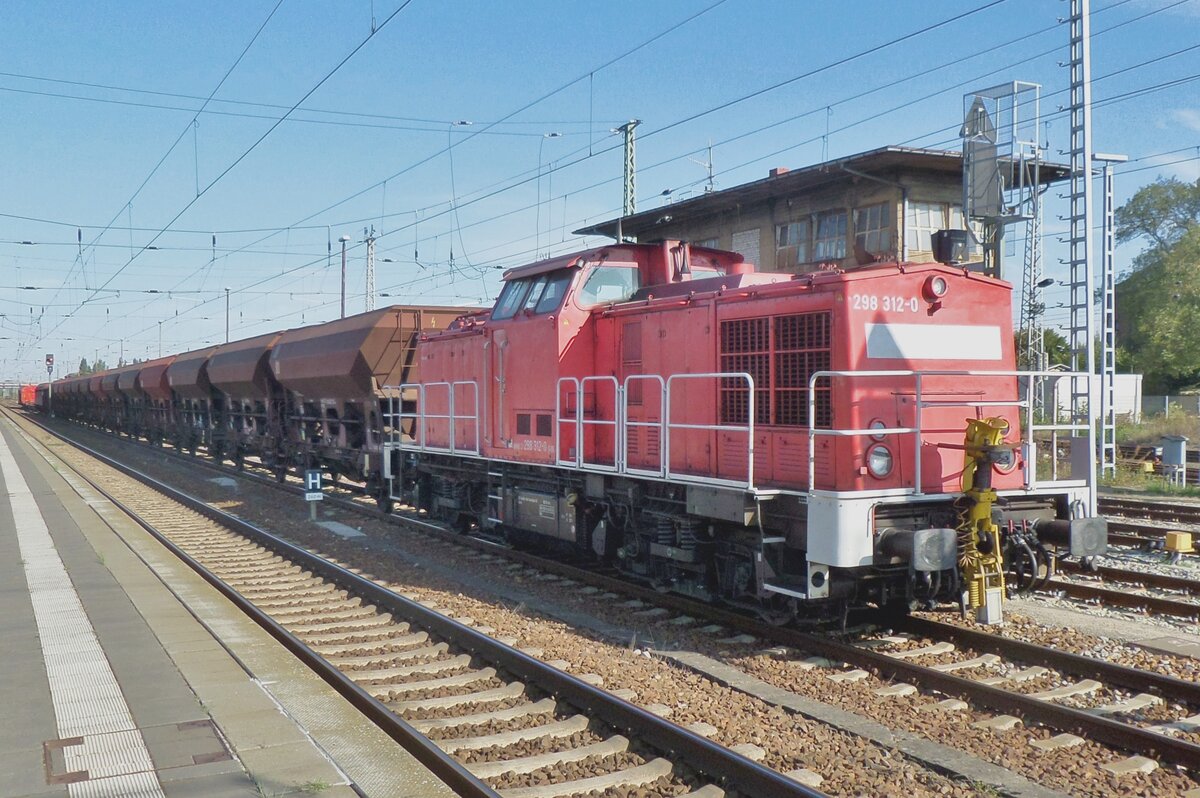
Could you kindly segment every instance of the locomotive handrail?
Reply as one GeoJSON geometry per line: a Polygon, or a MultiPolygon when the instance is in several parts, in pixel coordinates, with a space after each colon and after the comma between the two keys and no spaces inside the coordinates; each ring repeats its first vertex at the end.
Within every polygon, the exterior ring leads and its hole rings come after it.
{"type": "MultiPolygon", "coordinates": [[[[923,441],[922,410],[927,407],[1016,407],[1025,412],[1027,440],[1022,434],[1020,444],[1025,453],[1024,484],[1027,490],[1043,485],[1086,486],[1094,491],[1096,479],[1072,480],[1057,480],[1057,462],[1050,482],[1037,481],[1033,434],[1050,431],[1056,439],[1059,432],[1087,431],[1093,450],[1095,432],[1092,424],[1061,423],[1035,424],[1033,414],[1034,404],[1029,397],[1010,400],[931,400],[922,398],[922,382],[924,377],[1013,377],[1026,379],[1025,390],[1030,396],[1039,380],[1049,378],[1083,379],[1088,382],[1088,391],[1093,375],[1082,372],[1000,370],[993,371],[975,370],[824,370],[811,373],[808,383],[808,410],[810,422],[808,441],[808,488],[810,492],[816,491],[816,437],[820,435],[836,437],[857,437],[867,435],[914,435],[914,486],[905,492],[910,496],[927,496],[923,489],[921,448],[923,441]],[[865,430],[846,430],[820,429],[811,424],[815,417],[816,384],[818,379],[834,377],[876,378],[881,377],[914,377],[916,427],[878,427],[865,430]]],[[[866,491],[839,491],[839,493],[860,493],[866,491]]],[[[1054,417],[1058,416],[1057,406],[1054,417]]]]}
{"type": "Polygon", "coordinates": [[[562,465],[608,472],[620,472],[621,466],[619,446],[620,439],[621,387],[616,378],[610,375],[594,375],[585,377],[581,380],[573,377],[560,377],[556,384],[556,402],[554,440],[556,463],[562,465]],[[583,397],[589,382],[604,383],[611,383],[613,389],[614,409],[616,416],[612,419],[587,419],[583,417],[583,397]],[[613,461],[612,465],[587,461],[585,456],[584,437],[585,428],[590,425],[613,427],[613,461]],[[563,423],[574,424],[575,430],[575,455],[574,459],[562,457],[559,436],[560,428],[563,423]],[[562,414],[562,386],[565,382],[572,386],[576,397],[575,418],[564,418],[562,414]]]}
{"type": "Polygon", "coordinates": [[[666,398],[666,385],[663,376],[656,374],[627,375],[622,386],[622,429],[624,433],[621,443],[622,473],[633,475],[661,478],[666,477],[665,458],[666,450],[664,445],[665,437],[665,415],[661,406],[666,398]],[[643,428],[657,428],[659,432],[659,442],[658,469],[654,471],[641,468],[630,468],[628,460],[628,431],[630,427],[643,428]],[[646,421],[631,421],[629,417],[630,383],[637,380],[653,380],[658,383],[660,407],[658,420],[646,421]]]}
{"type": "MultiPolygon", "coordinates": [[[[417,434],[416,450],[454,454],[472,454],[478,456],[482,453],[479,432],[479,386],[475,381],[436,381],[438,382],[401,384],[396,395],[388,397],[390,406],[399,401],[399,413],[387,413],[401,422],[410,418],[414,420],[417,434]],[[448,446],[428,444],[425,423],[430,420],[440,420],[448,422],[448,446]],[[429,388],[445,388],[447,395],[447,413],[428,413],[426,403],[429,388]],[[471,387],[472,409],[470,413],[456,413],[455,389],[471,387]],[[457,442],[457,421],[473,421],[473,445],[459,446],[457,442]],[[403,409],[403,394],[408,389],[415,390],[417,397],[415,411],[406,413],[403,409]]],[[[392,425],[392,434],[397,440],[401,449],[406,448],[400,436],[400,422],[392,425]]]]}
{"type": "Polygon", "coordinates": [[[665,436],[664,440],[665,478],[677,477],[704,484],[725,485],[754,490],[754,450],[755,394],[753,377],[749,373],[717,372],[703,373],[678,373],[669,376],[666,381],[663,413],[665,436]],[[700,477],[689,474],[674,474],[671,469],[671,429],[747,432],[747,477],[745,482],[713,477],[700,477]],[[712,424],[690,424],[671,422],[671,391],[673,382],[696,379],[742,379],[746,381],[748,394],[747,421],[746,425],[712,424]]]}

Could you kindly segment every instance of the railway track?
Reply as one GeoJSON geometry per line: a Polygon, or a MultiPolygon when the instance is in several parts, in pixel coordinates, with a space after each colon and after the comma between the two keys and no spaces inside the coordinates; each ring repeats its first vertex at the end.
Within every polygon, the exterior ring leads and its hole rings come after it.
{"type": "MultiPolygon", "coordinates": [[[[1194,684],[1078,655],[1064,658],[1064,652],[979,631],[968,640],[968,630],[913,618],[902,622],[905,633],[927,635],[941,643],[956,640],[983,654],[954,659],[956,647],[936,646],[932,653],[907,638],[884,638],[865,646],[760,623],[737,613],[666,594],[519,551],[503,550],[412,517],[394,516],[388,520],[412,527],[436,538],[489,555],[498,554],[543,571],[716,623],[787,647],[790,652],[820,657],[835,675],[863,670],[883,679],[1001,713],[993,718],[1017,717],[1123,750],[1187,768],[1200,768],[1200,716],[1187,714],[1200,706],[1194,684]],[[1159,707],[1160,722],[1139,722],[1138,712],[1151,704],[1159,707]],[[1137,700],[1127,704],[1120,691],[1135,691],[1137,700]],[[1041,691],[1032,688],[1047,681],[1056,685],[1041,691]],[[1090,707],[1083,702],[1089,696],[1101,702],[1090,707]],[[987,675],[994,669],[1006,678],[987,675]],[[950,660],[924,662],[949,655],[950,660]],[[961,675],[976,671],[977,679],[961,675]],[[1165,698],[1170,708],[1161,708],[1165,698]]],[[[331,498],[339,507],[379,518],[378,512],[361,500],[331,498]]],[[[301,489],[296,485],[279,485],[272,480],[252,477],[257,481],[294,493],[301,489]]]]}
{"type": "Polygon", "coordinates": [[[1098,501],[1099,511],[1105,515],[1116,515],[1131,519],[1139,517],[1165,522],[1200,525],[1200,504],[1185,504],[1107,496],[1101,496],[1098,501]]]}
{"type": "Polygon", "coordinates": [[[342,566],[307,551],[80,444],[70,442],[89,459],[69,466],[257,621],[461,795],[512,798],[549,798],[624,788],[643,790],[642,794],[719,798],[723,795],[819,797],[825,795],[674,724],[598,686],[587,674],[575,676],[493,637],[467,619],[456,620],[379,585],[342,566]],[[129,478],[112,476],[112,468],[129,478]]]}

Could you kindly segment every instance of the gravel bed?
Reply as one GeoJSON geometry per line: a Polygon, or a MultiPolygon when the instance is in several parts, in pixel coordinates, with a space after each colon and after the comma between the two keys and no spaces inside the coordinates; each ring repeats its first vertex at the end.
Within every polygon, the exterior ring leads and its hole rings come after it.
{"type": "Polygon", "coordinates": [[[505,682],[495,676],[463,685],[456,685],[437,688],[427,688],[420,690],[406,691],[400,700],[402,702],[433,698],[448,697],[466,694],[503,687],[505,682]]]}
{"type": "Polygon", "coordinates": [[[520,787],[555,784],[572,781],[632,768],[646,763],[647,759],[632,751],[627,751],[611,756],[593,756],[574,762],[567,762],[540,769],[527,774],[508,773],[488,780],[490,785],[499,791],[520,787]]]}
{"type": "MultiPolygon", "coordinates": [[[[605,739],[588,728],[564,738],[530,740],[526,745],[530,755],[535,755],[576,748],[601,742],[605,739]]],[[[475,749],[457,753],[455,757],[465,764],[499,761],[512,758],[511,748],[507,746],[491,746],[483,749],[475,749]]]]}
{"type": "Polygon", "coordinates": [[[472,702],[451,707],[443,707],[403,711],[403,717],[407,720],[443,718],[450,718],[463,716],[480,712],[489,712],[512,708],[532,703],[536,700],[522,696],[518,696],[490,702],[472,702]]]}
{"type": "MultiPolygon", "coordinates": [[[[1025,744],[1032,731],[1017,731],[1019,742],[998,744],[995,735],[966,729],[962,716],[949,719],[912,711],[914,699],[879,699],[862,685],[835,685],[820,674],[773,672],[784,664],[753,653],[764,644],[724,645],[694,630],[637,617],[640,608],[618,608],[621,599],[604,600],[565,586],[510,571],[508,562],[480,563],[478,554],[448,549],[442,543],[405,532],[388,523],[327,510],[322,513],[361,529],[367,537],[346,542],[306,523],[307,508],[300,500],[286,501],[270,488],[239,483],[236,494],[211,482],[210,472],[164,460],[148,449],[121,449],[122,456],[206,499],[223,502],[229,510],[333,558],[369,571],[375,579],[439,604],[439,610],[468,615],[527,646],[542,648],[543,659],[565,659],[571,673],[597,673],[607,689],[632,688],[640,705],[663,704],[671,710],[670,719],[684,726],[699,721],[716,727],[711,739],[727,746],[751,742],[767,750],[764,764],[784,771],[804,767],[824,776],[823,790],[835,795],[969,796],[981,794],[977,786],[948,779],[888,749],[777,708],[644,654],[638,644],[665,645],[673,642],[728,661],[782,687],[870,716],[894,728],[915,728],[930,738],[962,748],[1038,781],[1082,794],[1174,794],[1189,781],[1159,772],[1148,777],[1127,778],[1090,790],[1075,791],[1075,786],[1096,781],[1095,761],[1112,761],[1114,753],[1092,746],[1070,749],[1069,754],[1031,756],[1025,744]],[[532,614],[523,608],[465,597],[455,581],[385,556],[391,549],[423,561],[453,562],[459,557],[472,561],[468,571],[510,588],[516,586],[571,611],[588,613],[609,623],[641,629],[631,646],[615,645],[557,621],[532,614]],[[1086,780],[1064,767],[1066,762],[1091,773],[1086,780]]],[[[490,733],[522,726],[509,724],[454,731],[460,736],[490,733]]],[[[610,795],[655,794],[636,791],[607,791],[610,795]]]]}
{"type": "MultiPolygon", "coordinates": [[[[540,726],[555,720],[553,716],[548,714],[526,716],[509,720],[489,720],[483,723],[465,726],[443,727],[434,728],[424,734],[431,739],[440,740],[461,739],[523,729],[540,726]]],[[[525,743],[520,743],[522,749],[525,743]]]]}
{"type": "MultiPolygon", "coordinates": [[[[396,658],[389,659],[386,654],[375,658],[370,664],[338,663],[339,669],[347,673],[368,672],[382,668],[397,666],[407,666],[417,664],[427,664],[434,661],[437,655],[432,655],[413,658],[401,658],[401,652],[396,652],[396,658]]],[[[337,662],[338,657],[335,657],[331,660],[337,662]]],[[[438,696],[446,693],[439,692],[438,691],[438,696]]]]}
{"type": "Polygon", "coordinates": [[[672,780],[664,777],[646,786],[634,788],[612,788],[602,791],[593,791],[587,794],[587,798],[673,798],[687,793],[690,788],[672,782],[672,780]]]}

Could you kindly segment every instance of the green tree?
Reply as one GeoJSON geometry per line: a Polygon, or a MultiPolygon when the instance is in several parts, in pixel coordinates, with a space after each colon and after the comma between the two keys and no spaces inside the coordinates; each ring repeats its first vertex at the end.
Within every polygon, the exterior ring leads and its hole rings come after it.
{"type": "MultiPolygon", "coordinates": [[[[1043,329],[1043,343],[1047,357],[1047,366],[1070,365],[1070,347],[1065,337],[1054,329],[1043,329]]],[[[1024,347],[1025,335],[1019,330],[1014,333],[1015,344],[1017,351],[1019,370],[1036,370],[1038,364],[1030,364],[1026,362],[1024,347]]]]}
{"type": "Polygon", "coordinates": [[[1124,362],[1133,370],[1143,373],[1147,391],[1158,393],[1169,393],[1200,383],[1200,222],[1194,222],[1168,247],[1157,246],[1144,254],[1146,264],[1117,285],[1117,329],[1124,362]]]}
{"type": "Polygon", "coordinates": [[[1164,254],[1181,241],[1191,227],[1200,222],[1200,178],[1194,183],[1187,183],[1174,178],[1161,178],[1139,190],[1128,202],[1116,211],[1115,237],[1119,244],[1142,238],[1151,246],[1134,260],[1134,269],[1139,270],[1152,265],[1164,254]]]}
{"type": "Polygon", "coordinates": [[[86,359],[87,358],[81,358],[78,369],[77,373],[80,375],[87,375],[93,372],[86,359]]]}

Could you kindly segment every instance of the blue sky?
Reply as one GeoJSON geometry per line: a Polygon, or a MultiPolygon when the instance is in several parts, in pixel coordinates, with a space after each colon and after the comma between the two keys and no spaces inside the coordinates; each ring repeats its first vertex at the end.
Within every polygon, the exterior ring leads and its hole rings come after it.
{"type": "MultiPolygon", "coordinates": [[[[412,0],[249,153],[261,136],[369,36],[404,1],[220,0],[205,3],[85,2],[64,6],[8,0],[0,59],[0,152],[6,155],[0,205],[0,370],[7,377],[38,378],[46,351],[69,370],[81,359],[156,356],[180,350],[225,340],[225,287],[229,287],[233,339],[337,317],[340,235],[349,235],[349,311],[364,307],[364,226],[377,228],[377,302],[480,303],[494,297],[500,269],[601,242],[573,237],[569,231],[619,211],[621,156],[613,126],[639,118],[639,209],[702,190],[709,142],[719,188],[761,178],[773,166],[796,167],[889,144],[955,148],[964,92],[1015,79],[1042,83],[1051,159],[1063,159],[1067,44],[1066,3],[1036,0],[829,3],[695,0],[491,3],[412,0]],[[893,46],[883,44],[974,9],[982,10],[893,46]],[[192,124],[196,111],[220,83],[214,98],[192,124]]],[[[1158,176],[1200,176],[1200,0],[1093,0],[1094,149],[1137,158],[1118,176],[1118,202],[1158,176]]],[[[1058,263],[1061,203],[1052,198],[1046,217],[1049,274],[1064,278],[1058,263]]],[[[1051,288],[1049,321],[1065,322],[1064,295],[1051,288]]],[[[1119,266],[1139,251],[1131,244],[1118,252],[1119,266]]]]}

